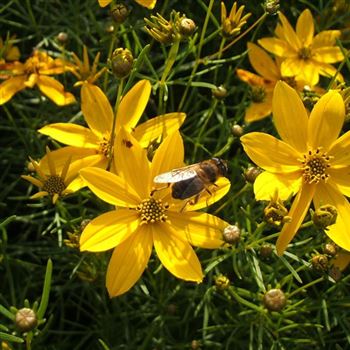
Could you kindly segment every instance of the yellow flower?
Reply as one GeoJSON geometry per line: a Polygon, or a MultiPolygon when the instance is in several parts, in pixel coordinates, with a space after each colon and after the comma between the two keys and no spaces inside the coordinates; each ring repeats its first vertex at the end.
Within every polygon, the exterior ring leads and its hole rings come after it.
{"type": "MultiPolygon", "coordinates": [[[[257,41],[263,48],[277,56],[284,59],[281,65],[281,71],[283,76],[290,77],[296,76],[310,85],[313,86],[317,84],[319,80],[319,75],[333,77],[338,71],[330,64],[342,61],[344,57],[339,47],[334,46],[341,33],[339,30],[332,30],[322,31],[314,37],[314,27],[313,18],[310,10],[306,9],[300,15],[297,21],[295,32],[285,16],[279,11],[279,18],[282,24],[277,26],[275,33],[277,38],[263,38],[257,41]]],[[[338,72],[338,80],[342,79],[338,72]]]]}
{"type": "MultiPolygon", "coordinates": [[[[112,129],[114,114],[113,110],[106,96],[100,88],[92,84],[84,83],[81,90],[81,106],[84,117],[88,127],[83,126],[71,123],[58,123],[47,125],[37,131],[69,146],[61,148],[53,152],[58,162],[63,165],[67,157],[72,157],[72,166],[76,171],[77,176],[79,170],[84,167],[91,166],[101,167],[106,169],[110,162],[112,129]]],[[[143,147],[148,147],[152,142],[156,141],[177,129],[181,126],[185,118],[185,113],[170,113],[150,119],[138,126],[136,126],[147,104],[151,91],[151,86],[150,82],[146,80],[142,80],[135,85],[122,99],[119,105],[117,113],[114,134],[117,135],[122,126],[132,133],[135,138],[140,142],[143,147]]]]}
{"type": "Polygon", "coordinates": [[[38,187],[41,190],[29,198],[34,199],[46,196],[50,196],[52,199],[52,203],[55,204],[58,198],[62,197],[77,190],[77,182],[73,180],[76,176],[74,171],[70,167],[71,158],[67,158],[59,175],[57,172],[57,167],[49,149],[47,147],[46,161],[39,163],[30,158],[32,165],[39,178],[27,175],[22,175],[21,177],[38,187]],[[46,166],[42,165],[47,162],[46,166]]]}
{"type": "MultiPolygon", "coordinates": [[[[158,0],[135,0],[138,4],[145,7],[149,9],[153,9],[157,1],[158,0]]],[[[99,4],[101,7],[105,7],[109,5],[112,1],[113,0],[98,0],[99,4]]]]}
{"type": "Polygon", "coordinates": [[[230,182],[223,177],[216,183],[215,194],[209,198],[204,194],[194,206],[188,204],[182,212],[183,201],[172,199],[170,188],[152,193],[154,188],[153,179],[157,174],[183,166],[184,149],[182,139],[178,131],[168,136],[156,151],[151,164],[148,160],[146,152],[132,135],[123,129],[117,144],[118,157],[114,157],[119,176],[98,168],[86,168],[81,170],[81,174],[88,186],[98,197],[111,204],[117,206],[115,210],[102,214],[90,222],[83,231],[80,241],[80,247],[82,251],[100,252],[115,248],[108,266],[106,278],[106,286],[111,297],[120,295],[126,292],[135,284],[142,274],[147,264],[154,245],[157,255],[164,267],[177,277],[189,281],[202,282],[203,275],[200,263],[191,245],[209,249],[217,248],[223,245],[222,232],[228,224],[224,221],[208,213],[192,211],[204,207],[220,199],[229,190],[230,182]]]}
{"type": "Polygon", "coordinates": [[[65,62],[60,59],[54,59],[44,52],[35,51],[32,56],[27,59],[25,63],[17,61],[10,63],[0,65],[0,70],[6,70],[7,76],[1,76],[1,78],[7,78],[0,86],[0,106],[8,101],[18,92],[26,88],[33,88],[36,84],[41,92],[58,105],[61,106],[75,102],[74,96],[70,93],[64,91],[64,85],[48,75],[62,74],[67,70],[65,62]]]}
{"type": "Polygon", "coordinates": [[[335,224],[328,226],[326,233],[335,243],[346,250],[350,250],[350,206],[345,196],[350,196],[350,184],[349,180],[350,162],[350,131],[338,137],[344,122],[345,114],[344,102],[340,94],[335,91],[330,91],[321,97],[314,107],[309,116],[297,92],[283,82],[277,82],[273,97],[273,116],[275,125],[282,140],[264,133],[255,132],[244,135],[241,139],[244,148],[249,157],[265,171],[258,176],[254,184],[255,196],[257,200],[269,200],[271,195],[277,190],[279,198],[283,200],[287,198],[292,194],[297,194],[288,215],[292,220],[284,225],[277,241],[277,252],[281,255],[298,230],[307,212],[312,199],[316,209],[323,205],[333,205],[337,210],[338,214],[335,224]]]}
{"type": "Polygon", "coordinates": [[[10,38],[10,39],[5,41],[5,46],[3,40],[0,36],[0,63],[2,63],[10,61],[14,61],[18,60],[20,56],[20,52],[17,46],[14,46],[12,43],[14,37],[10,38]]]}
{"type": "Polygon", "coordinates": [[[237,11],[237,2],[234,2],[230,12],[229,16],[227,16],[227,10],[224,2],[221,2],[221,20],[222,32],[225,37],[232,37],[237,36],[240,32],[244,24],[246,24],[247,20],[251,15],[251,13],[246,14],[242,17],[243,12],[245,7],[244,5],[240,6],[237,11]]]}
{"type": "Polygon", "coordinates": [[[73,58],[75,63],[68,66],[68,69],[78,78],[78,82],[75,83],[74,86],[79,86],[86,82],[92,84],[106,71],[105,67],[98,71],[96,70],[99,62],[100,54],[98,52],[91,67],[90,64],[88,53],[86,46],[83,46],[83,60],[80,60],[77,55],[73,52],[73,58]]]}

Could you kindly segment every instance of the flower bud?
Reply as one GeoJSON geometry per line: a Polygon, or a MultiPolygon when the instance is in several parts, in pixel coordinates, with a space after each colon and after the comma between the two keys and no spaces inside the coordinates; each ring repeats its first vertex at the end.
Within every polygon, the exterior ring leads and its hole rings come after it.
{"type": "Polygon", "coordinates": [[[265,259],[266,259],[270,258],[273,252],[273,248],[272,245],[268,244],[269,243],[264,243],[260,248],[260,252],[259,252],[261,257],[265,259]]]}
{"type": "Polygon", "coordinates": [[[38,322],[36,314],[32,309],[28,308],[23,308],[19,310],[18,310],[15,316],[15,322],[16,326],[20,329],[21,332],[27,332],[32,330],[37,326],[38,322]]]}
{"type": "Polygon", "coordinates": [[[337,254],[338,250],[338,246],[337,246],[333,243],[326,243],[323,250],[325,255],[327,255],[331,257],[333,257],[337,254]]]}
{"type": "Polygon", "coordinates": [[[240,239],[241,232],[239,227],[235,225],[230,225],[226,227],[225,228],[223,232],[223,238],[226,243],[233,244],[238,243],[240,239]]]}
{"type": "Polygon", "coordinates": [[[57,41],[61,43],[62,44],[63,44],[67,43],[68,39],[68,34],[65,32],[61,32],[57,35],[56,39],[57,37],[57,41]]]}
{"type": "Polygon", "coordinates": [[[225,276],[224,275],[220,275],[215,278],[215,284],[216,288],[220,290],[224,290],[228,288],[230,284],[230,280],[225,276]]]}
{"type": "Polygon", "coordinates": [[[112,16],[113,21],[119,24],[123,23],[127,18],[129,14],[129,10],[128,9],[124,4],[118,3],[111,8],[110,12],[111,18],[112,16]]]}
{"type": "Polygon", "coordinates": [[[112,55],[111,62],[111,66],[113,73],[118,79],[122,79],[128,76],[130,73],[132,69],[133,65],[133,55],[128,49],[118,48],[116,49],[115,49],[112,55]]]}
{"type": "Polygon", "coordinates": [[[201,342],[197,340],[192,340],[191,345],[191,349],[194,350],[200,350],[201,348],[201,342]]]}
{"type": "Polygon", "coordinates": [[[337,210],[334,206],[330,205],[323,205],[316,210],[313,215],[313,222],[318,228],[325,229],[326,227],[331,225],[335,223],[337,218],[337,210]]]}
{"type": "Polygon", "coordinates": [[[258,175],[260,175],[262,172],[262,170],[256,167],[249,167],[244,173],[244,177],[247,182],[253,184],[255,181],[258,175]]]}
{"type": "Polygon", "coordinates": [[[240,137],[243,136],[244,132],[243,127],[238,124],[234,124],[231,129],[231,131],[232,135],[236,137],[240,137]]]}
{"type": "Polygon", "coordinates": [[[287,301],[286,297],[284,293],[281,289],[272,289],[268,291],[264,295],[263,299],[263,303],[266,308],[270,311],[281,311],[285,306],[287,301]]]}
{"type": "Polygon", "coordinates": [[[110,34],[114,33],[115,28],[113,24],[108,24],[105,28],[106,33],[110,34]]]}
{"type": "Polygon", "coordinates": [[[218,100],[223,100],[227,95],[227,89],[222,85],[221,85],[217,87],[212,89],[212,93],[213,97],[214,97],[218,100]]]}
{"type": "Polygon", "coordinates": [[[320,254],[316,254],[318,255],[313,256],[311,260],[312,268],[317,271],[319,272],[323,272],[327,271],[329,265],[329,261],[326,255],[320,254]]]}
{"type": "Polygon", "coordinates": [[[278,227],[285,223],[290,221],[291,219],[288,215],[288,211],[286,207],[284,205],[282,200],[280,200],[276,195],[274,199],[273,197],[270,202],[264,209],[264,218],[266,222],[274,226],[278,227]]]}
{"type": "Polygon", "coordinates": [[[178,30],[181,35],[185,37],[189,37],[190,36],[194,33],[196,29],[196,25],[194,21],[191,19],[184,17],[182,18],[180,18],[178,22],[178,30]]]}
{"type": "Polygon", "coordinates": [[[265,9],[268,14],[272,15],[276,15],[280,7],[279,2],[279,0],[266,0],[264,6],[265,9]]]}

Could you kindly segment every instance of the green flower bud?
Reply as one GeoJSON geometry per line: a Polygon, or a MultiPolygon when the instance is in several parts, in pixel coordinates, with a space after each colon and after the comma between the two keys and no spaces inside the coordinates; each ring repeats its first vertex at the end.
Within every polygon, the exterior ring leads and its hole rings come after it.
{"type": "Polygon", "coordinates": [[[225,276],[224,275],[220,275],[215,278],[215,284],[216,288],[220,290],[224,290],[228,288],[230,284],[230,280],[225,276]]]}
{"type": "Polygon", "coordinates": [[[325,229],[326,227],[331,225],[335,223],[337,218],[337,211],[335,207],[331,205],[323,205],[316,210],[313,215],[313,222],[318,228],[325,229]]]}
{"type": "Polygon", "coordinates": [[[266,0],[264,6],[265,9],[268,14],[272,15],[276,15],[280,7],[279,2],[279,0],[266,0]]]}
{"type": "Polygon", "coordinates": [[[227,90],[222,84],[214,89],[212,89],[212,93],[213,97],[214,97],[218,100],[223,100],[227,95],[227,90]]]}
{"type": "Polygon", "coordinates": [[[287,301],[286,297],[284,293],[281,289],[272,289],[266,292],[263,298],[263,303],[266,308],[270,311],[281,311],[285,306],[287,301]]]}
{"type": "Polygon", "coordinates": [[[185,37],[189,37],[190,36],[194,33],[196,29],[196,25],[194,21],[191,19],[184,17],[182,18],[180,18],[177,24],[178,30],[181,35],[185,37]]]}
{"type": "Polygon", "coordinates": [[[235,225],[230,225],[226,227],[225,228],[223,232],[223,238],[226,243],[233,244],[238,243],[240,239],[241,232],[239,227],[235,225]]]}
{"type": "Polygon", "coordinates": [[[318,255],[313,256],[311,260],[311,262],[313,269],[319,272],[324,272],[328,270],[329,265],[329,261],[326,255],[320,254],[316,254],[318,255]]]}
{"type": "Polygon", "coordinates": [[[15,316],[15,323],[21,332],[27,332],[32,330],[37,326],[38,322],[37,316],[36,314],[32,309],[28,308],[23,308],[18,310],[15,316]]]}
{"type": "Polygon", "coordinates": [[[254,183],[258,175],[260,175],[262,172],[262,170],[256,167],[249,167],[244,173],[244,177],[246,181],[252,184],[254,183]]]}
{"type": "Polygon", "coordinates": [[[112,16],[113,21],[119,24],[123,23],[127,18],[129,14],[129,10],[128,9],[124,4],[118,3],[111,8],[110,12],[111,18],[112,16]]]}
{"type": "Polygon", "coordinates": [[[111,66],[113,73],[118,79],[122,79],[128,76],[130,73],[132,69],[133,65],[133,61],[134,61],[132,53],[127,49],[120,48],[116,48],[118,49],[115,49],[112,55],[111,62],[111,66]]]}
{"type": "Polygon", "coordinates": [[[244,132],[244,131],[243,127],[238,124],[234,124],[231,129],[231,131],[232,135],[236,137],[240,137],[243,136],[244,132]]]}

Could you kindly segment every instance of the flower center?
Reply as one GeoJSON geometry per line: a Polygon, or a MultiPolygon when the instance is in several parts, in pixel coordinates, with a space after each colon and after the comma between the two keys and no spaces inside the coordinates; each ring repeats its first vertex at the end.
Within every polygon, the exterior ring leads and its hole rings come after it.
{"type": "Polygon", "coordinates": [[[303,47],[299,50],[298,55],[298,56],[300,59],[307,60],[311,57],[311,48],[309,47],[303,47]]]}
{"type": "Polygon", "coordinates": [[[301,160],[302,164],[303,175],[304,181],[310,184],[314,183],[318,183],[320,180],[327,181],[329,174],[327,174],[327,170],[330,166],[329,162],[331,158],[325,152],[321,152],[321,148],[317,148],[315,151],[309,150],[307,154],[304,154],[303,158],[305,159],[301,160]]]}
{"type": "Polygon", "coordinates": [[[144,199],[136,208],[136,210],[140,213],[141,221],[141,225],[144,224],[159,222],[166,222],[167,218],[166,212],[169,206],[166,202],[164,205],[160,199],[155,199],[151,197],[152,198],[144,199]]]}
{"type": "Polygon", "coordinates": [[[264,87],[261,86],[251,87],[251,97],[252,101],[256,103],[260,103],[263,102],[266,96],[266,91],[264,87]]]}
{"type": "Polygon", "coordinates": [[[294,77],[282,77],[282,80],[287,83],[290,87],[295,88],[297,87],[297,85],[296,81],[294,77]]]}
{"type": "Polygon", "coordinates": [[[66,186],[62,178],[58,175],[49,175],[43,185],[43,191],[46,191],[49,195],[60,194],[66,189],[66,186]]]}
{"type": "Polygon", "coordinates": [[[111,147],[110,140],[104,137],[103,138],[101,142],[100,140],[99,146],[99,150],[98,152],[108,158],[110,155],[111,147]]]}

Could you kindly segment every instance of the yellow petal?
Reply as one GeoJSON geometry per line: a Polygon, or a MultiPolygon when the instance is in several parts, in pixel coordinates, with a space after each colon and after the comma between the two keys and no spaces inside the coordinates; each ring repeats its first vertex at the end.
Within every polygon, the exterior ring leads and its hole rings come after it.
{"type": "Polygon", "coordinates": [[[301,46],[301,43],[299,38],[287,19],[283,14],[282,12],[278,12],[278,15],[282,25],[285,39],[294,50],[298,51],[301,46]]]}
{"type": "Polygon", "coordinates": [[[328,173],[330,177],[327,182],[327,184],[329,184],[335,188],[336,188],[344,195],[348,197],[350,197],[350,184],[349,179],[350,169],[350,165],[345,167],[335,169],[331,167],[328,171],[328,173]]]}
{"type": "Polygon", "coordinates": [[[180,128],[183,123],[185,119],[186,115],[185,113],[171,113],[155,117],[137,126],[132,134],[138,141],[143,148],[147,148],[153,140],[158,140],[163,139],[174,132],[180,128]]]}
{"type": "Polygon", "coordinates": [[[137,211],[126,209],[120,209],[108,212],[101,215],[92,220],[85,228],[81,235],[79,244],[81,251],[99,252],[108,250],[117,246],[134,234],[139,225],[139,216],[137,211]]]}
{"type": "Polygon", "coordinates": [[[340,37],[342,31],[338,30],[327,30],[319,33],[314,37],[312,45],[312,49],[315,49],[326,46],[334,46],[336,43],[336,39],[340,37]]]}
{"type": "Polygon", "coordinates": [[[246,109],[245,114],[245,121],[248,123],[263,119],[263,118],[267,117],[271,114],[272,110],[272,92],[268,92],[265,97],[265,101],[261,102],[252,102],[250,106],[246,109]]]}
{"type": "Polygon", "coordinates": [[[164,224],[152,225],[153,231],[153,240],[155,249],[158,257],[165,268],[178,278],[188,281],[202,282],[203,275],[200,263],[193,249],[184,237],[184,240],[178,238],[173,232],[173,231],[167,223],[162,223],[164,224]]]}
{"type": "Polygon", "coordinates": [[[256,132],[252,132],[245,135],[240,138],[245,151],[252,161],[260,167],[271,172],[276,172],[281,173],[292,172],[300,168],[300,163],[297,158],[300,158],[300,154],[294,149],[286,143],[268,134],[256,132]]]}
{"type": "Polygon", "coordinates": [[[101,7],[105,7],[110,4],[112,0],[98,0],[98,2],[101,7]]]}
{"type": "Polygon", "coordinates": [[[81,148],[88,148],[97,150],[99,146],[99,140],[97,136],[89,129],[79,125],[70,123],[58,123],[45,126],[37,131],[40,133],[49,136],[57,141],[61,142],[64,144],[81,148]]]}
{"type": "Polygon", "coordinates": [[[333,143],[330,147],[327,153],[332,157],[331,162],[332,167],[335,166],[345,166],[349,164],[350,164],[350,151],[349,153],[350,145],[350,130],[342,135],[337,139],[333,143]]]}
{"type": "Polygon", "coordinates": [[[309,139],[309,144],[314,150],[318,147],[322,147],[322,150],[327,151],[328,149],[337,138],[343,125],[345,116],[345,108],[343,100],[340,94],[335,91],[329,91],[319,99],[311,112],[309,119],[308,131],[309,139]]]}
{"type": "Polygon", "coordinates": [[[249,84],[249,85],[254,87],[257,86],[265,88],[265,90],[272,89],[275,85],[276,81],[274,81],[268,80],[256,74],[255,74],[243,69],[237,69],[236,72],[239,79],[249,84]]]}
{"type": "Polygon", "coordinates": [[[283,140],[298,151],[302,153],[306,152],[307,148],[307,135],[308,115],[301,99],[298,93],[286,83],[279,81],[276,85],[273,96],[273,117],[277,131],[283,140]]]}
{"type": "Polygon", "coordinates": [[[281,64],[281,73],[283,77],[293,77],[301,73],[303,65],[303,61],[301,60],[297,57],[293,57],[291,58],[286,58],[281,64]]]}
{"type": "MultiPolygon", "coordinates": [[[[300,69],[299,73],[297,75],[296,79],[303,81],[308,85],[310,86],[314,86],[318,84],[319,80],[320,67],[319,69],[320,64],[316,63],[316,61],[312,59],[304,60],[299,59],[297,63],[299,65],[300,69]]],[[[284,63],[283,61],[282,66],[284,63]]]]}
{"type": "Polygon", "coordinates": [[[111,106],[106,96],[101,89],[97,85],[86,83],[82,85],[81,92],[81,108],[85,119],[90,128],[94,134],[100,137],[104,135],[111,134],[111,132],[114,114],[111,106]]]}
{"type": "Polygon", "coordinates": [[[344,79],[341,73],[337,71],[337,69],[331,65],[330,64],[322,63],[317,62],[318,72],[319,74],[331,79],[335,78],[337,82],[343,83],[344,81],[344,79]]]}
{"type": "Polygon", "coordinates": [[[325,232],[337,245],[346,250],[350,251],[350,206],[348,201],[337,189],[333,187],[329,184],[319,183],[317,190],[315,194],[314,203],[316,208],[322,205],[328,204],[332,205],[336,207],[338,213],[336,223],[330,226],[328,226],[325,232]]]}
{"type": "Polygon", "coordinates": [[[53,78],[48,76],[42,75],[38,75],[37,85],[41,92],[58,105],[61,106],[67,105],[76,102],[74,95],[64,90],[64,86],[59,82],[53,78]]]}
{"type": "Polygon", "coordinates": [[[148,102],[150,96],[151,90],[151,83],[147,80],[141,80],[130,89],[127,93],[122,99],[118,108],[117,117],[117,131],[122,127],[129,131],[136,126],[144,111],[148,102]]]}
{"type": "Polygon", "coordinates": [[[257,177],[254,183],[254,192],[256,200],[270,200],[277,191],[278,197],[279,199],[284,200],[295,194],[300,190],[302,182],[300,171],[298,171],[291,173],[277,173],[275,174],[267,172],[264,172],[257,177]]]}
{"type": "Polygon", "coordinates": [[[140,198],[149,198],[151,189],[150,166],[147,156],[146,150],[142,148],[133,136],[123,128],[122,128],[116,137],[114,148],[115,153],[114,160],[115,168],[117,172],[134,190],[140,198]]]}
{"type": "Polygon", "coordinates": [[[154,186],[153,179],[156,175],[173,170],[174,169],[179,168],[183,166],[184,158],[184,148],[183,141],[181,135],[177,130],[173,133],[165,138],[156,151],[153,158],[151,166],[151,186],[154,186]]]}
{"type": "Polygon", "coordinates": [[[108,266],[106,277],[106,286],[110,297],[116,297],[128,291],[138,281],[147,265],[151,254],[153,245],[152,238],[151,225],[144,225],[128,239],[123,242],[116,248],[114,250],[108,266]]]}
{"type": "Polygon", "coordinates": [[[156,4],[156,1],[158,0],[135,0],[136,2],[142,6],[143,6],[149,9],[153,9],[156,4]]]}
{"type": "Polygon", "coordinates": [[[196,212],[184,212],[180,213],[169,211],[168,214],[169,223],[173,229],[174,234],[181,240],[186,240],[193,246],[209,249],[213,249],[218,248],[224,245],[223,238],[223,231],[229,224],[217,217],[206,213],[196,212]]]}
{"type": "Polygon", "coordinates": [[[296,28],[296,33],[300,41],[304,47],[312,44],[314,33],[314,26],[313,17],[309,9],[305,9],[300,15],[297,21],[296,28]]]}
{"type": "Polygon", "coordinates": [[[333,265],[339,268],[341,272],[342,271],[345,270],[350,263],[350,253],[347,251],[340,251],[337,255],[333,261],[333,265]]]}
{"type": "Polygon", "coordinates": [[[276,249],[278,255],[283,255],[283,253],[297,232],[304,219],[309,207],[315,192],[316,185],[303,184],[301,188],[293,202],[292,206],[288,214],[291,218],[291,222],[284,224],[276,243],[276,249]]]}
{"type": "Polygon", "coordinates": [[[134,207],[138,205],[141,201],[141,199],[131,186],[128,180],[120,177],[105,170],[95,167],[91,167],[89,168],[85,168],[80,171],[80,174],[88,186],[95,195],[110,204],[123,207],[134,207]]]}
{"type": "Polygon", "coordinates": [[[295,51],[291,46],[290,47],[286,41],[276,38],[263,38],[259,40],[258,41],[259,45],[261,45],[264,49],[277,56],[286,58],[291,57],[297,57],[297,51],[295,51]]]}
{"type": "Polygon", "coordinates": [[[270,56],[262,49],[258,46],[252,43],[248,42],[247,46],[248,48],[248,56],[251,64],[257,73],[265,78],[273,81],[277,81],[280,77],[280,72],[276,64],[270,56]]]}
{"type": "Polygon", "coordinates": [[[26,88],[25,84],[26,78],[25,76],[20,76],[16,77],[13,77],[6,80],[0,84],[0,105],[4,104],[10,100],[16,93],[26,88]]]}
{"type": "Polygon", "coordinates": [[[314,54],[313,59],[320,62],[325,63],[335,63],[343,60],[344,56],[340,48],[338,47],[331,47],[327,46],[329,47],[322,47],[314,50],[313,53],[314,54]]]}
{"type": "Polygon", "coordinates": [[[28,181],[34,185],[40,188],[44,187],[43,186],[43,182],[38,179],[28,175],[21,175],[21,179],[22,177],[23,179],[28,181]]]}

